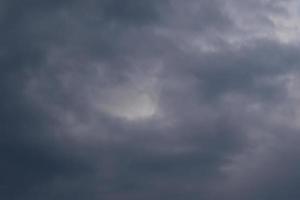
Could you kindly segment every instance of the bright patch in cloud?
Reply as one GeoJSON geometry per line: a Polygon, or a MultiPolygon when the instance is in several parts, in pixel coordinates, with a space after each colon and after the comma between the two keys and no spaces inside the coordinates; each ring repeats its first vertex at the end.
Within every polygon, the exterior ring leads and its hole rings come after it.
{"type": "Polygon", "coordinates": [[[124,92],[117,89],[109,92],[107,99],[99,104],[100,109],[109,114],[114,116],[123,118],[127,120],[135,120],[151,118],[157,111],[157,103],[153,97],[145,92],[141,92],[133,89],[124,89],[124,92]]]}

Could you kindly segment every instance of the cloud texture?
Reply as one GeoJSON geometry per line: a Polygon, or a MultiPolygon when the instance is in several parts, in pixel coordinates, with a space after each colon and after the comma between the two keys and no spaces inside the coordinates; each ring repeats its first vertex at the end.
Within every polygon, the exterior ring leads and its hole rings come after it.
{"type": "Polygon", "coordinates": [[[295,0],[185,0],[85,0],[40,1],[34,0],[0,0],[0,95],[0,149],[0,198],[10,200],[80,200],[85,199],[92,200],[187,199],[216,200],[220,199],[237,200],[295,200],[300,198],[298,187],[300,183],[299,161],[300,141],[300,77],[299,36],[300,4],[295,0]]]}

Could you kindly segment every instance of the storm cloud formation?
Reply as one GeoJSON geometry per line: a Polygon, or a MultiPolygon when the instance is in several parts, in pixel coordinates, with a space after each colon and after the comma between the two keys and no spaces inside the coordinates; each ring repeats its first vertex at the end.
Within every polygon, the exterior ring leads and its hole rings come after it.
{"type": "Polygon", "coordinates": [[[0,0],[0,84],[1,103],[0,108],[0,198],[7,200],[83,200],[132,200],[149,199],[254,200],[295,200],[300,198],[299,186],[300,182],[300,124],[300,77],[299,36],[300,4],[295,0],[131,0],[42,0],[0,0]]]}

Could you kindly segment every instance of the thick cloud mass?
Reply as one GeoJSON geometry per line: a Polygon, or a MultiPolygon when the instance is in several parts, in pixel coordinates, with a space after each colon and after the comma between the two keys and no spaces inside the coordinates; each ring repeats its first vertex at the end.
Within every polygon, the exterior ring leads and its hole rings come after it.
{"type": "Polygon", "coordinates": [[[300,199],[299,185],[300,181],[300,161],[298,157],[300,149],[300,56],[299,34],[300,4],[295,0],[164,0],[38,0],[0,0],[0,120],[0,198],[7,200],[119,200],[185,199],[218,200],[296,200],[300,199]]]}

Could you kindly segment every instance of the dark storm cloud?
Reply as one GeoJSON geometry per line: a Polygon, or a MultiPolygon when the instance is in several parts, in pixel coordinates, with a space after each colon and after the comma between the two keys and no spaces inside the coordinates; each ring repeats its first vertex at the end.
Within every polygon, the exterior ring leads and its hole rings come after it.
{"type": "Polygon", "coordinates": [[[41,1],[30,0],[21,2],[2,0],[0,4],[1,41],[0,56],[1,71],[0,75],[1,163],[0,197],[13,200],[24,199],[180,199],[299,199],[297,188],[299,178],[297,153],[299,149],[299,113],[297,108],[300,96],[298,92],[299,74],[299,48],[294,21],[298,19],[297,11],[293,10],[297,3],[293,1],[220,1],[216,0],[160,1],[135,0],[41,1]]]}
{"type": "MultiPolygon", "coordinates": [[[[84,23],[94,23],[99,26],[111,23],[125,23],[138,26],[151,21],[156,17],[154,8],[149,2],[135,4],[135,0],[126,4],[109,1],[97,2],[90,1],[83,5],[74,1],[66,1],[62,2],[54,1],[26,1],[22,2],[14,1],[1,1],[1,110],[0,114],[1,122],[1,189],[0,196],[4,199],[37,199],[44,198],[76,199],[91,198],[98,192],[89,190],[97,189],[92,184],[85,184],[91,180],[84,177],[81,184],[81,176],[91,177],[93,183],[93,177],[88,173],[93,173],[93,169],[87,170],[84,159],[73,158],[73,153],[65,148],[57,147],[61,141],[54,138],[57,130],[49,117],[35,106],[33,102],[27,100],[25,95],[24,88],[31,73],[45,70],[47,66],[45,62],[47,51],[54,44],[66,42],[72,31],[86,29],[84,23]],[[75,15],[70,23],[64,16],[60,17],[60,12],[66,12],[71,15],[75,15]],[[76,23],[77,16],[80,21],[78,27],[76,23]],[[93,19],[99,15],[100,20],[93,19]],[[86,185],[85,189],[81,185],[86,185]]],[[[97,52],[111,54],[108,48],[101,50],[105,44],[105,38],[107,34],[103,29],[103,36],[99,35],[98,48],[97,52]]],[[[50,88],[55,86],[51,76],[49,73],[50,88]]],[[[79,33],[75,38],[83,34],[79,33]]]]}
{"type": "Polygon", "coordinates": [[[203,96],[215,99],[227,93],[233,92],[242,93],[250,95],[252,94],[256,97],[260,97],[267,98],[268,96],[272,98],[274,97],[273,93],[282,92],[278,89],[283,86],[275,82],[271,82],[265,81],[270,78],[289,73],[292,71],[297,70],[299,60],[297,56],[298,47],[291,46],[282,46],[272,41],[258,40],[260,41],[251,41],[255,43],[249,47],[245,45],[237,49],[227,49],[221,52],[190,56],[183,53],[175,59],[171,61],[172,66],[178,65],[178,69],[181,73],[185,73],[198,82],[202,94],[203,96]],[[181,68],[184,64],[185,68],[181,68]]]}

